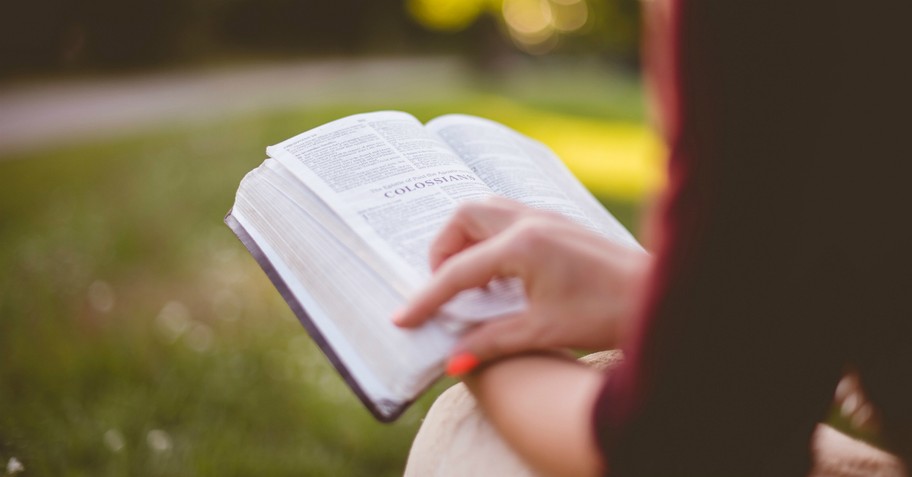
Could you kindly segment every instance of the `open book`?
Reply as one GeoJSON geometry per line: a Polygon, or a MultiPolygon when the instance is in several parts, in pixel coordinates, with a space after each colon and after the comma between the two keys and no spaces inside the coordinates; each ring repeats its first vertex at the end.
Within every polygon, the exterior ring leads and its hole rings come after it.
{"type": "Polygon", "coordinates": [[[547,147],[496,122],[464,115],[440,116],[425,125],[403,112],[377,112],[351,116],[323,125],[266,149],[270,159],[246,175],[240,184],[234,205],[225,220],[268,275],[296,315],[358,397],[379,421],[395,420],[415,398],[442,374],[444,363],[460,332],[473,323],[520,310],[525,304],[521,284],[513,280],[499,280],[484,288],[461,293],[425,326],[413,330],[399,329],[389,319],[429,277],[428,245],[460,203],[500,195],[542,209],[556,211],[613,240],[639,248],[631,234],[603,208],[547,147]]]}

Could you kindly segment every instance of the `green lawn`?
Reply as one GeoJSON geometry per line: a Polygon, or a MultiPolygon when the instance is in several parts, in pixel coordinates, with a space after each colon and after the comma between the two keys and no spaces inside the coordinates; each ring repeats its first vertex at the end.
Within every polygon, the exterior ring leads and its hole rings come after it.
{"type": "MultiPolygon", "coordinates": [[[[12,456],[24,464],[26,475],[400,475],[411,439],[433,397],[452,382],[442,382],[393,426],[375,423],[327,364],[257,266],[222,222],[241,176],[263,160],[265,146],[337,117],[365,110],[355,103],[316,110],[261,113],[200,124],[166,127],[126,138],[0,159],[0,321],[0,470],[12,456]]],[[[473,96],[431,103],[387,105],[414,113],[423,120],[448,112],[475,113],[502,120],[551,144],[631,228],[640,198],[662,181],[655,140],[643,128],[638,86],[627,82],[623,101],[605,94],[594,100],[570,93],[535,96],[516,86],[509,95],[490,87],[473,96]]]]}

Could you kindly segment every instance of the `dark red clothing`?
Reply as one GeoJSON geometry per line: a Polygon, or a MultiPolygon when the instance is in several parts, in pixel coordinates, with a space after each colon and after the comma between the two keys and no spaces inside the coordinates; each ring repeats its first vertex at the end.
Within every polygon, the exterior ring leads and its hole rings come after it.
{"type": "Polygon", "coordinates": [[[683,0],[677,4],[672,37],[674,99],[669,188],[665,197],[656,269],[638,330],[622,367],[608,378],[594,413],[596,430],[611,476],[799,476],[808,473],[810,437],[816,423],[826,418],[836,384],[848,365],[859,370],[867,394],[882,413],[886,443],[909,463],[912,459],[912,170],[911,69],[912,47],[909,0],[884,2],[683,0]]]}

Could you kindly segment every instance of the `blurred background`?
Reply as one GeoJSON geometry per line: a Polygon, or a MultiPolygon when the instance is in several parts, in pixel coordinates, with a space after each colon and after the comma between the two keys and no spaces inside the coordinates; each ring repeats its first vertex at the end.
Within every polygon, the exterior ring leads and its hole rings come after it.
{"type": "Polygon", "coordinates": [[[376,423],[337,376],[252,259],[222,222],[242,175],[263,161],[265,146],[347,114],[380,109],[404,110],[423,120],[454,111],[498,120],[551,146],[590,189],[635,233],[640,204],[662,184],[662,150],[646,123],[639,55],[640,11],[634,0],[32,0],[5,4],[0,12],[0,295],[0,475],[401,475],[411,438],[434,397],[453,382],[442,381],[394,425],[376,423]]]}

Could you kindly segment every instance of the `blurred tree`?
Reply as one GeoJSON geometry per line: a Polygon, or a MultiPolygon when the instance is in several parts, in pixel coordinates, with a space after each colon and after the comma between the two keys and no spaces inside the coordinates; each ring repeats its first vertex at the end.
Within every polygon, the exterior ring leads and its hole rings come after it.
{"type": "Polygon", "coordinates": [[[526,53],[539,54],[554,51],[596,53],[634,63],[638,57],[639,11],[637,0],[155,0],[31,0],[22,2],[7,2],[0,14],[0,76],[46,70],[127,68],[235,55],[302,55],[388,53],[455,53],[467,55],[483,66],[496,62],[510,43],[526,53]]]}
{"type": "Polygon", "coordinates": [[[28,2],[9,2],[0,18],[0,73],[7,73],[86,66],[105,66],[130,67],[172,61],[181,49],[181,32],[190,27],[188,14],[192,2],[181,0],[158,0],[154,2],[135,0],[32,0],[28,2]]]}
{"type": "Polygon", "coordinates": [[[4,5],[0,14],[0,73],[8,73],[26,69],[41,69],[50,67],[60,62],[62,48],[67,41],[66,35],[69,15],[71,10],[69,1],[63,0],[34,0],[27,2],[8,2],[4,5]]]}
{"type": "Polygon", "coordinates": [[[182,0],[157,0],[153,2],[133,0],[80,0],[74,3],[79,6],[72,20],[84,36],[84,51],[82,60],[92,65],[116,65],[126,67],[169,61],[180,49],[180,34],[188,25],[189,2],[182,0]]]}
{"type": "Polygon", "coordinates": [[[223,3],[215,13],[217,17],[216,36],[218,41],[230,46],[253,51],[259,50],[277,52],[352,52],[363,42],[360,16],[352,13],[362,11],[371,0],[304,1],[296,0],[232,0],[223,3]]]}

